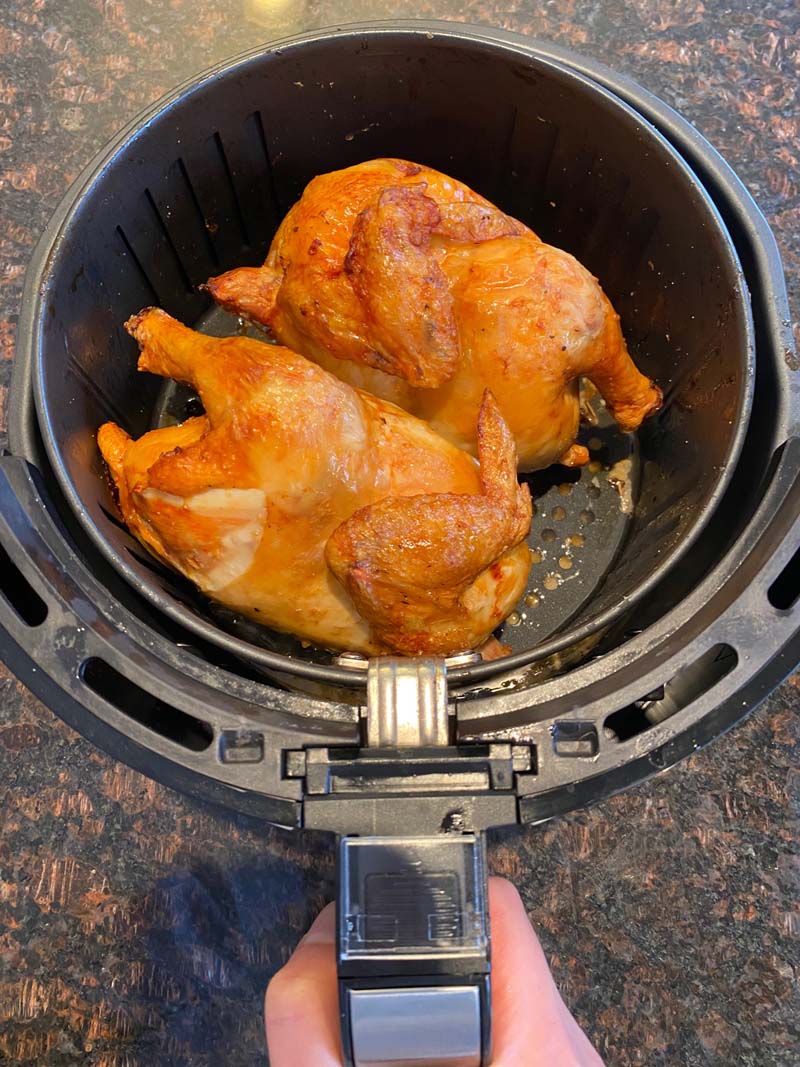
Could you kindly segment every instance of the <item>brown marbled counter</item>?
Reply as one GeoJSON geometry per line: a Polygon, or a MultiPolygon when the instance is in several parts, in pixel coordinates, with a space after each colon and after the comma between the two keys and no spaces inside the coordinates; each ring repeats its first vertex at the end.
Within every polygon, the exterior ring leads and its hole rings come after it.
{"type": "MultiPolygon", "coordinates": [[[[261,1009],[263,988],[332,888],[332,852],[326,837],[273,830],[202,807],[119,765],[76,736],[0,669],[0,791],[4,818],[0,849],[0,1064],[45,1066],[84,1064],[94,1067],[237,1067],[264,1062],[261,1009]]],[[[800,933],[798,841],[800,679],[786,683],[740,727],[681,766],[627,794],[546,827],[495,834],[492,866],[519,884],[566,998],[613,1065],[789,1067],[800,1062],[800,933]]],[[[734,164],[773,225],[783,255],[796,315],[800,277],[800,118],[800,13],[795,0],[750,4],[740,0],[552,0],[545,4],[330,2],[311,0],[248,0],[224,7],[185,0],[6,0],[0,17],[0,446],[23,273],[33,245],[66,186],[108,137],[138,110],[178,82],[227,55],[294,30],[392,14],[444,17],[499,25],[572,46],[626,72],[682,111],[734,164]]]]}

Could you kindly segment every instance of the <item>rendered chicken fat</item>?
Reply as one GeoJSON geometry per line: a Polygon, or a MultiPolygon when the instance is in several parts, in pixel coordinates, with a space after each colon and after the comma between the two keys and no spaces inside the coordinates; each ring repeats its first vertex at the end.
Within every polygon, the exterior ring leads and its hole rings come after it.
{"type": "Polygon", "coordinates": [[[147,309],[126,324],[142,348],[138,368],[191,383],[199,392],[207,414],[149,433],[134,441],[113,422],[99,428],[98,444],[112,474],[125,523],[148,548],[220,602],[262,623],[322,646],[371,654],[385,652],[445,654],[481,645],[509,613],[524,590],[531,561],[525,539],[532,515],[529,491],[517,484],[514,442],[490,393],[482,400],[478,430],[480,464],[435,433],[429,426],[389,403],[351,387],[290,350],[241,337],[214,338],[195,333],[157,309],[147,309]]]}
{"type": "Polygon", "coordinates": [[[520,469],[533,471],[558,461],[572,467],[588,461],[587,449],[574,444],[579,422],[579,378],[584,375],[596,385],[622,430],[633,431],[661,404],[661,390],[637,370],[627,351],[618,318],[595,278],[569,254],[544,243],[530,230],[461,183],[427,167],[395,159],[378,159],[314,178],[280,225],[263,268],[244,267],[210,280],[206,288],[223,307],[267,326],[277,339],[338,376],[427,420],[435,430],[462,448],[476,453],[478,414],[485,388],[491,388],[515,439],[520,469]]]}

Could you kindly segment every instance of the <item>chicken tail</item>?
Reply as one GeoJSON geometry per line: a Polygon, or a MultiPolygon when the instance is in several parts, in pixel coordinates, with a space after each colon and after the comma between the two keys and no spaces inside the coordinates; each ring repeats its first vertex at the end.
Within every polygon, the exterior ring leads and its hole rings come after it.
{"type": "Polygon", "coordinates": [[[209,279],[200,289],[209,293],[217,304],[233,314],[239,315],[265,326],[269,326],[277,295],[282,282],[282,274],[267,265],[260,267],[242,267],[209,279]]]}

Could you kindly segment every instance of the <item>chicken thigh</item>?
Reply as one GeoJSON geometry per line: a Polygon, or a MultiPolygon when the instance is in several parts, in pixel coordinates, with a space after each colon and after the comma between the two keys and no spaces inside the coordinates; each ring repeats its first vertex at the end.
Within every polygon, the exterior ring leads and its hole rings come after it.
{"type": "Polygon", "coordinates": [[[399,160],[379,159],[315,178],[281,224],[263,267],[237,269],[210,280],[206,286],[218,304],[266,326],[277,339],[343,379],[426,419],[435,430],[461,448],[477,452],[476,427],[484,390],[490,386],[516,442],[520,470],[535,470],[556,462],[577,466],[588,459],[587,449],[574,444],[579,424],[579,378],[584,375],[596,385],[621,429],[630,432],[661,405],[661,390],[637,370],[627,351],[617,316],[595,278],[569,254],[542,242],[528,227],[506,215],[463,184],[429,168],[399,160]]]}
{"type": "Polygon", "coordinates": [[[113,477],[122,514],[130,530],[157,556],[180,571],[214,599],[262,623],[325,647],[374,654],[385,652],[446,654],[479,646],[510,612],[525,587],[530,561],[525,539],[531,520],[530,492],[517,484],[514,442],[490,392],[483,398],[478,418],[478,463],[414,417],[387,402],[352,387],[290,350],[243,337],[213,338],[191,331],[158,309],[146,309],[126,324],[140,346],[139,369],[190,383],[199,391],[206,413],[177,426],[154,430],[134,441],[115,423],[105,423],[98,432],[98,444],[113,477]]]}

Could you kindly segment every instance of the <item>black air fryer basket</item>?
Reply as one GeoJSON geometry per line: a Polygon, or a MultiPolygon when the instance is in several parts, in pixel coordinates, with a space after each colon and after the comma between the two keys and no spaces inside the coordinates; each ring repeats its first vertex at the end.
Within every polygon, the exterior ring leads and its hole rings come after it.
{"type": "Polygon", "coordinates": [[[734,173],[684,119],[632,83],[563,49],[493,30],[404,22],[353,27],[295,38],[242,56],[180,88],[127,128],[75,183],[42,239],[28,273],[10,410],[11,454],[0,459],[0,654],[53,710],[114,755],[170,785],[287,826],[310,825],[347,835],[467,833],[514,821],[538,821],[592,801],[671,764],[729,726],[784,676],[800,657],[795,599],[800,587],[798,393],[783,277],[771,232],[734,173]],[[314,650],[222,611],[148,556],[121,523],[102,470],[94,431],[110,418],[134,435],[191,409],[193,397],[135,369],[136,347],[121,326],[129,315],[152,303],[207,331],[234,332],[238,325],[213,309],[197,284],[227,269],[262,262],[277,224],[313,175],[383,155],[408,158],[451,173],[583,261],[597,275],[618,311],[634,359],[665,391],[665,407],[633,440],[603,422],[585,432],[595,462],[579,474],[550,470],[531,479],[536,508],[530,542],[541,553],[527,595],[501,633],[513,655],[490,664],[466,654],[446,664],[367,663],[314,650]],[[391,714],[410,686],[439,709],[428,732],[404,732],[391,714]],[[557,550],[576,543],[569,581],[555,581],[557,550]]]}

